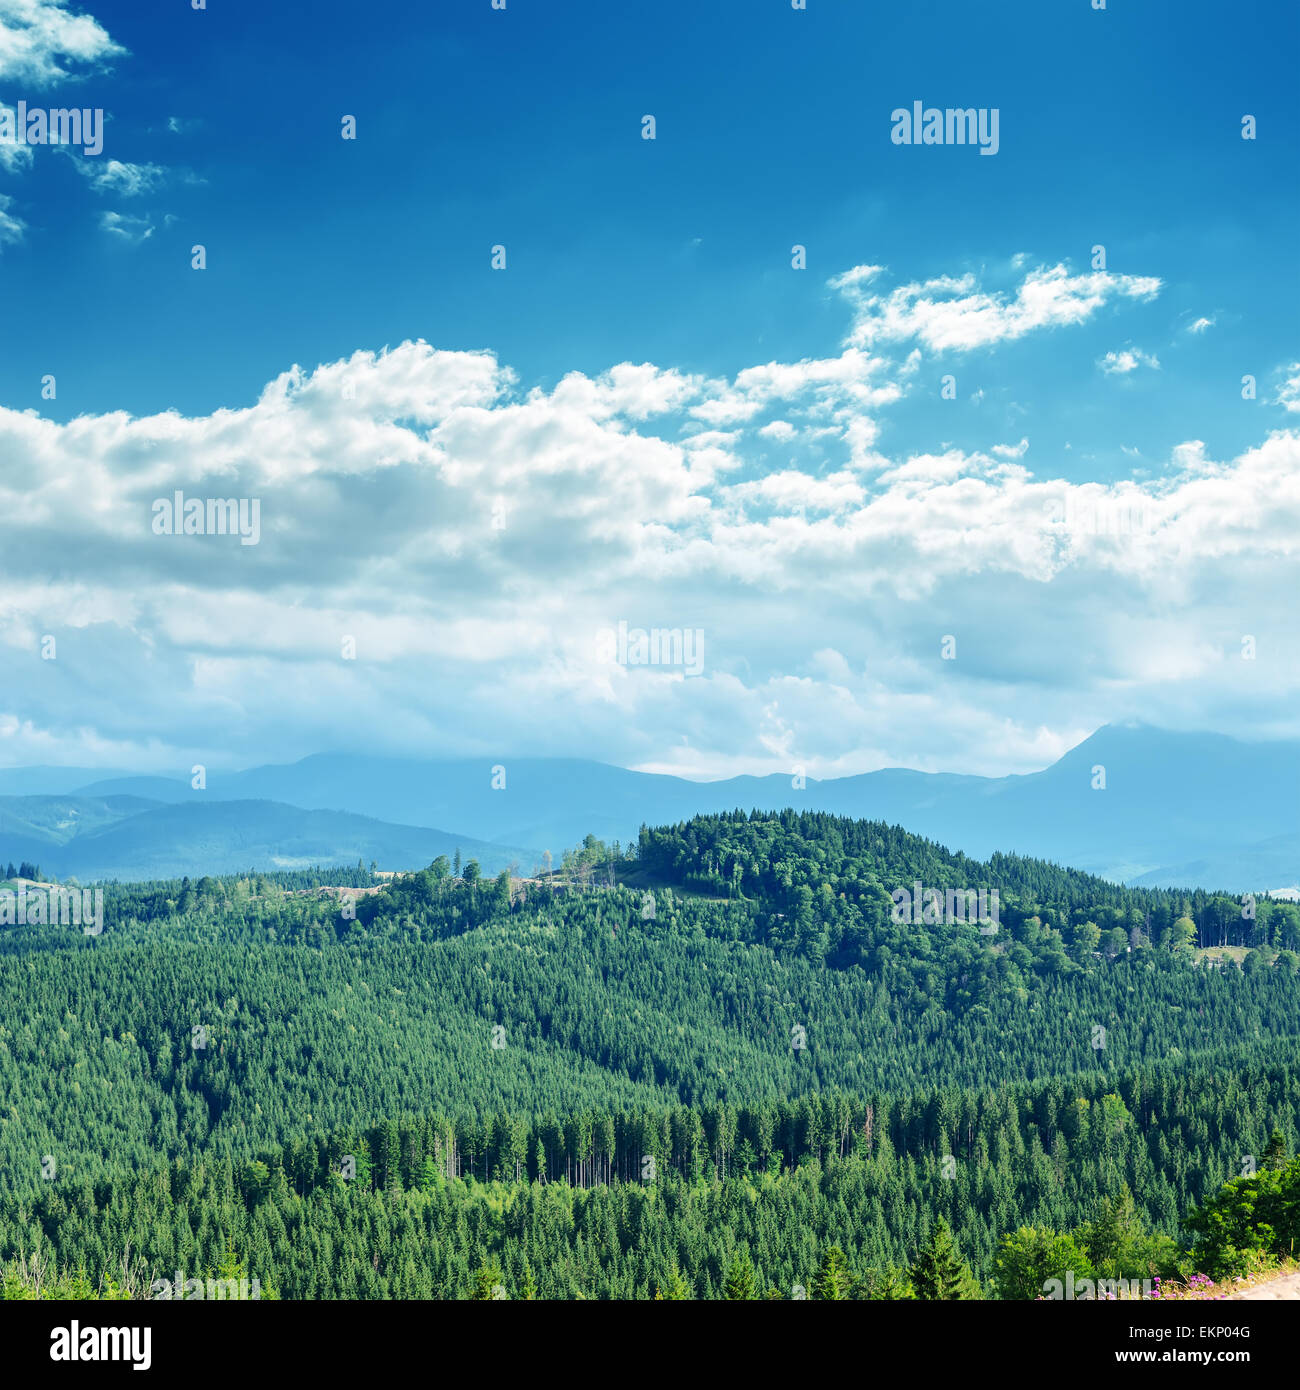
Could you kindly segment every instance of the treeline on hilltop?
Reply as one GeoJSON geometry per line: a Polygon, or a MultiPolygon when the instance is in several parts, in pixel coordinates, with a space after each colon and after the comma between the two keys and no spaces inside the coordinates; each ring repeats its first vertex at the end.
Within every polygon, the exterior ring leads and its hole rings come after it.
{"type": "Polygon", "coordinates": [[[237,1251],[249,1274],[287,1298],[742,1298],[770,1296],[828,1298],[1033,1298],[1053,1279],[1179,1279],[1256,1270],[1289,1253],[1300,1230],[1300,1162],[1285,1163],[1286,1140],[1272,1120],[1297,1133],[1296,1048],[1285,1062],[1220,1059],[1213,1065],[1147,1067],[1119,1078],[1117,1091],[1049,1084],[999,1094],[938,1092],[915,1098],[824,1096],[768,1106],[496,1117],[476,1126],[432,1115],[302,1140],[245,1162],[200,1160],[106,1180],[55,1180],[37,1196],[0,1203],[0,1256],[10,1297],[32,1292],[34,1268],[53,1286],[97,1271],[111,1278],[110,1292],[142,1295],[157,1278],[218,1267],[237,1251]],[[1243,1165],[1243,1144],[1260,1171],[1219,1184],[1243,1165]],[[1149,1194],[1145,1213],[1132,1192],[1149,1194]]]}
{"type": "MultiPolygon", "coordinates": [[[[879,975],[892,959],[932,960],[957,946],[962,960],[1003,954],[1016,973],[1063,974],[1144,950],[1185,955],[1199,947],[1238,946],[1251,951],[1246,968],[1275,964],[1300,970],[1300,903],[1237,897],[1198,890],[1129,889],[1078,871],[1019,856],[998,854],[982,864],[894,826],[818,813],[744,813],[739,811],[641,831],[639,843],[625,852],[590,837],[548,878],[524,882],[504,872],[486,881],[472,858],[463,867],[440,855],[428,868],[389,879],[382,895],[360,898],[353,914],[322,914],[316,944],[392,931],[396,924],[426,940],[444,939],[520,913],[543,917],[558,895],[631,883],[642,897],[609,902],[607,912],[626,921],[657,917],[673,887],[680,897],[669,915],[713,935],[751,942],[841,968],[855,965],[879,975]],[[981,937],[976,922],[933,920],[919,901],[914,912],[891,896],[918,883],[936,893],[997,892],[997,930],[981,937]]],[[[122,926],[187,918],[267,920],[279,896],[324,884],[369,889],[386,881],[361,865],[321,869],[106,886],[108,916],[122,926]]]]}
{"type": "Polygon", "coordinates": [[[734,813],[700,816],[674,826],[641,829],[637,862],[660,879],[697,892],[753,900],[759,908],[757,924],[765,940],[835,964],[868,964],[878,944],[894,949],[906,936],[891,931],[897,889],[976,889],[998,890],[1002,926],[1031,950],[1050,932],[1058,939],[1044,948],[1060,962],[1083,963],[1097,951],[1113,956],[1139,944],[1168,950],[1233,945],[1300,953],[1300,904],[1263,898],[1257,901],[1199,890],[1132,889],[1071,869],[1016,855],[996,854],[985,864],[891,825],[816,812],[734,813]]]}
{"type": "Polygon", "coordinates": [[[40,866],[25,860],[16,865],[10,860],[4,870],[3,878],[7,881],[12,881],[16,879],[22,879],[39,882],[44,881],[40,866]]]}

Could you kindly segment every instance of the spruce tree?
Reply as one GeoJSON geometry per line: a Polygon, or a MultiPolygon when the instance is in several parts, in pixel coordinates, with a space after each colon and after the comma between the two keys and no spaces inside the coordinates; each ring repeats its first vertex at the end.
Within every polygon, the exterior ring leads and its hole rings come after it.
{"type": "Polygon", "coordinates": [[[969,1267],[962,1259],[946,1220],[940,1217],[933,1226],[928,1244],[911,1267],[909,1274],[918,1298],[927,1301],[955,1301],[979,1298],[978,1286],[969,1267]]]}
{"type": "Polygon", "coordinates": [[[850,1277],[845,1257],[839,1246],[830,1246],[824,1254],[812,1285],[812,1297],[816,1300],[842,1301],[847,1299],[850,1277]]]}
{"type": "Polygon", "coordinates": [[[471,1297],[473,1301],[490,1301],[497,1300],[504,1296],[503,1276],[500,1267],[494,1260],[480,1266],[474,1277],[474,1288],[471,1297]]]}
{"type": "Polygon", "coordinates": [[[738,1251],[729,1266],[724,1285],[724,1298],[729,1301],[740,1301],[756,1299],[756,1289],[754,1269],[747,1251],[738,1251]]]}
{"type": "Polygon", "coordinates": [[[1125,1273],[1123,1266],[1126,1253],[1138,1233],[1140,1225],[1132,1196],[1127,1185],[1123,1185],[1117,1198],[1103,1198],[1095,1218],[1083,1228],[1085,1250],[1104,1275],[1119,1277],[1125,1273]]]}
{"type": "Polygon", "coordinates": [[[656,1288],[655,1299],[659,1301],[686,1301],[692,1297],[690,1287],[684,1279],[675,1261],[671,1268],[667,1281],[656,1288]]]}

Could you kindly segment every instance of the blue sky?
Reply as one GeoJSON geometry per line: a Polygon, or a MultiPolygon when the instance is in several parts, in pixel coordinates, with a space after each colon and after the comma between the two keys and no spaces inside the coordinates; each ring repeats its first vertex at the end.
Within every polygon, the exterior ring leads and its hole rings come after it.
{"type": "MultiPolygon", "coordinates": [[[[1105,244],[1109,268],[1166,280],[1159,302],[991,361],[966,360],[959,387],[986,388],[984,414],[952,423],[951,437],[971,444],[1018,399],[1052,433],[1118,467],[1115,419],[1131,426],[1130,445],[1159,453],[1172,431],[1192,430],[1221,451],[1252,443],[1260,422],[1237,406],[1240,374],[1268,372],[1289,352],[1300,296],[1295,256],[1300,120],[1288,71],[1300,39],[1300,13],[1282,4],[1225,13],[1221,3],[1121,5],[1096,13],[1085,3],[873,6],[816,0],[802,13],[771,0],[685,6],[540,3],[381,6],[359,24],[355,5],[269,6],[223,2],[209,10],[102,3],[93,12],[127,54],[75,86],[112,114],[104,157],[167,169],[155,191],[128,199],[96,194],[61,160],[44,161],[13,188],[33,233],[6,254],[6,318],[33,357],[65,377],[54,418],[89,410],[200,411],[249,402],[277,372],[420,336],[441,347],[492,349],[531,385],[630,359],[730,375],[762,356],[818,356],[843,330],[844,314],[825,279],[867,259],[907,282],[969,271],[1005,285],[1011,255],[1086,268],[1092,244],[1105,244]],[[913,102],[1001,109],[1000,155],[891,146],[889,111],[913,102]],[[1094,359],[1131,341],[1162,360],[1159,382],[1095,380],[1094,359]],[[148,245],[132,247],[97,224],[110,208],[154,226],[148,245]],[[790,272],[790,245],[808,246],[808,273],[790,272]],[[489,247],[507,245],[508,275],[490,271],[489,247]],[[189,247],[209,247],[209,271],[190,271],[189,247]],[[358,115],[358,141],[340,140],[339,116],[358,115]],[[1258,116],[1261,138],[1240,140],[1240,115],[1258,116]],[[1186,324],[1213,316],[1215,333],[1189,339],[1186,324]],[[658,116],[656,142],[639,139],[645,112],[658,116]]],[[[39,405],[39,380],[8,382],[5,404],[39,405]]],[[[900,437],[927,444],[923,408],[896,423],[900,437]]]]}
{"type": "Polygon", "coordinates": [[[1292,6],[1206,3],[910,4],[701,0],[695,5],[586,2],[272,6],[215,0],[211,8],[0,0],[0,104],[102,106],[109,114],[102,156],[0,150],[0,273],[8,347],[0,387],[14,495],[38,498],[13,555],[55,586],[44,600],[12,588],[0,610],[0,638],[17,654],[61,626],[67,683],[11,696],[5,761],[254,761],[378,739],[427,752],[583,752],[612,761],[714,774],[803,764],[827,774],[894,762],[996,772],[1038,766],[1111,717],[1293,734],[1295,624],[1275,600],[1297,575],[1285,508],[1300,404],[1296,54],[1300,15],[1292,6]],[[226,497],[237,482],[268,518],[258,547],[221,552],[207,536],[168,551],[148,529],[150,499],[178,487],[226,497]],[[702,628],[711,656],[703,677],[624,668],[606,680],[569,649],[618,621],[702,628]],[[890,112],[914,103],[999,109],[1000,149],[893,145],[890,112]],[[1139,494],[1153,535],[1036,534],[1043,512],[1117,506],[1139,494]],[[313,389],[352,362],[365,421],[316,408],[313,389]],[[372,665],[319,667],[345,623],[368,625],[372,665]],[[1242,682],[1233,645],[1259,627],[1274,661],[1242,682]],[[80,553],[51,558],[43,525],[81,538],[80,553]],[[510,524],[469,525],[498,496],[509,498],[510,524]],[[957,627],[957,662],[931,668],[928,655],[957,627]],[[1204,543],[1214,515],[1237,537],[1204,543]],[[582,738],[571,727],[574,699],[588,703],[582,738]]]}

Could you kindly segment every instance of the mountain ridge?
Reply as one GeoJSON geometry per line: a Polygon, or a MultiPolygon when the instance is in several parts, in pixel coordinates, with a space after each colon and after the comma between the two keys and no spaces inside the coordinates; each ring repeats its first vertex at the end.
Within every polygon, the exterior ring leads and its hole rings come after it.
{"type": "MultiPolygon", "coordinates": [[[[1300,742],[1247,742],[1212,733],[1185,733],[1132,724],[1103,726],[1040,772],[991,777],[895,767],[800,785],[786,774],[745,775],[708,782],[625,769],[583,758],[406,759],[351,753],[318,753],[288,764],[264,764],[234,774],[209,773],[206,790],[192,791],[187,779],[115,775],[83,783],[76,794],[100,800],[129,795],[164,804],[259,802],[412,828],[454,826],[453,831],[430,831],[467,845],[504,846],[521,860],[550,850],[555,857],[590,834],[607,841],[634,839],[641,825],[669,824],[717,811],[805,809],[891,822],[980,859],[996,852],[1025,854],[1087,870],[1114,881],[1247,892],[1300,883],[1300,742]]],[[[0,786],[32,783],[41,769],[0,769],[0,786]]],[[[0,856],[11,853],[3,848],[6,797],[0,796],[0,856]]],[[[390,861],[406,843],[397,836],[385,867],[419,867],[390,861]]],[[[43,770],[58,781],[60,769],[43,770]]]]}

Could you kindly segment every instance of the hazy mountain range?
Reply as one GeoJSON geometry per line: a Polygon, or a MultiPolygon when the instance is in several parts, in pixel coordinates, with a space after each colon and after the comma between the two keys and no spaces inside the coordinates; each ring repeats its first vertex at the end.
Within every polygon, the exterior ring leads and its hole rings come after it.
{"type": "Polygon", "coordinates": [[[289,765],[267,765],[232,774],[209,773],[206,790],[192,791],[188,780],[82,768],[0,768],[0,861],[28,859],[58,876],[140,878],[376,860],[382,868],[414,868],[458,847],[492,873],[515,861],[527,873],[548,848],[556,856],[591,832],[605,840],[633,841],[640,825],[674,822],[705,811],[797,807],[890,821],[980,858],[1000,850],[1047,858],[1129,883],[1217,888],[1235,892],[1294,887],[1300,880],[1300,743],[1248,743],[1213,734],[1168,732],[1144,726],[1106,726],[1040,773],[994,778],[891,769],[794,787],[789,776],[745,777],[702,783],[575,759],[516,759],[504,763],[505,787],[495,790],[488,760],[407,761],[352,754],[320,754],[289,765]]]}

